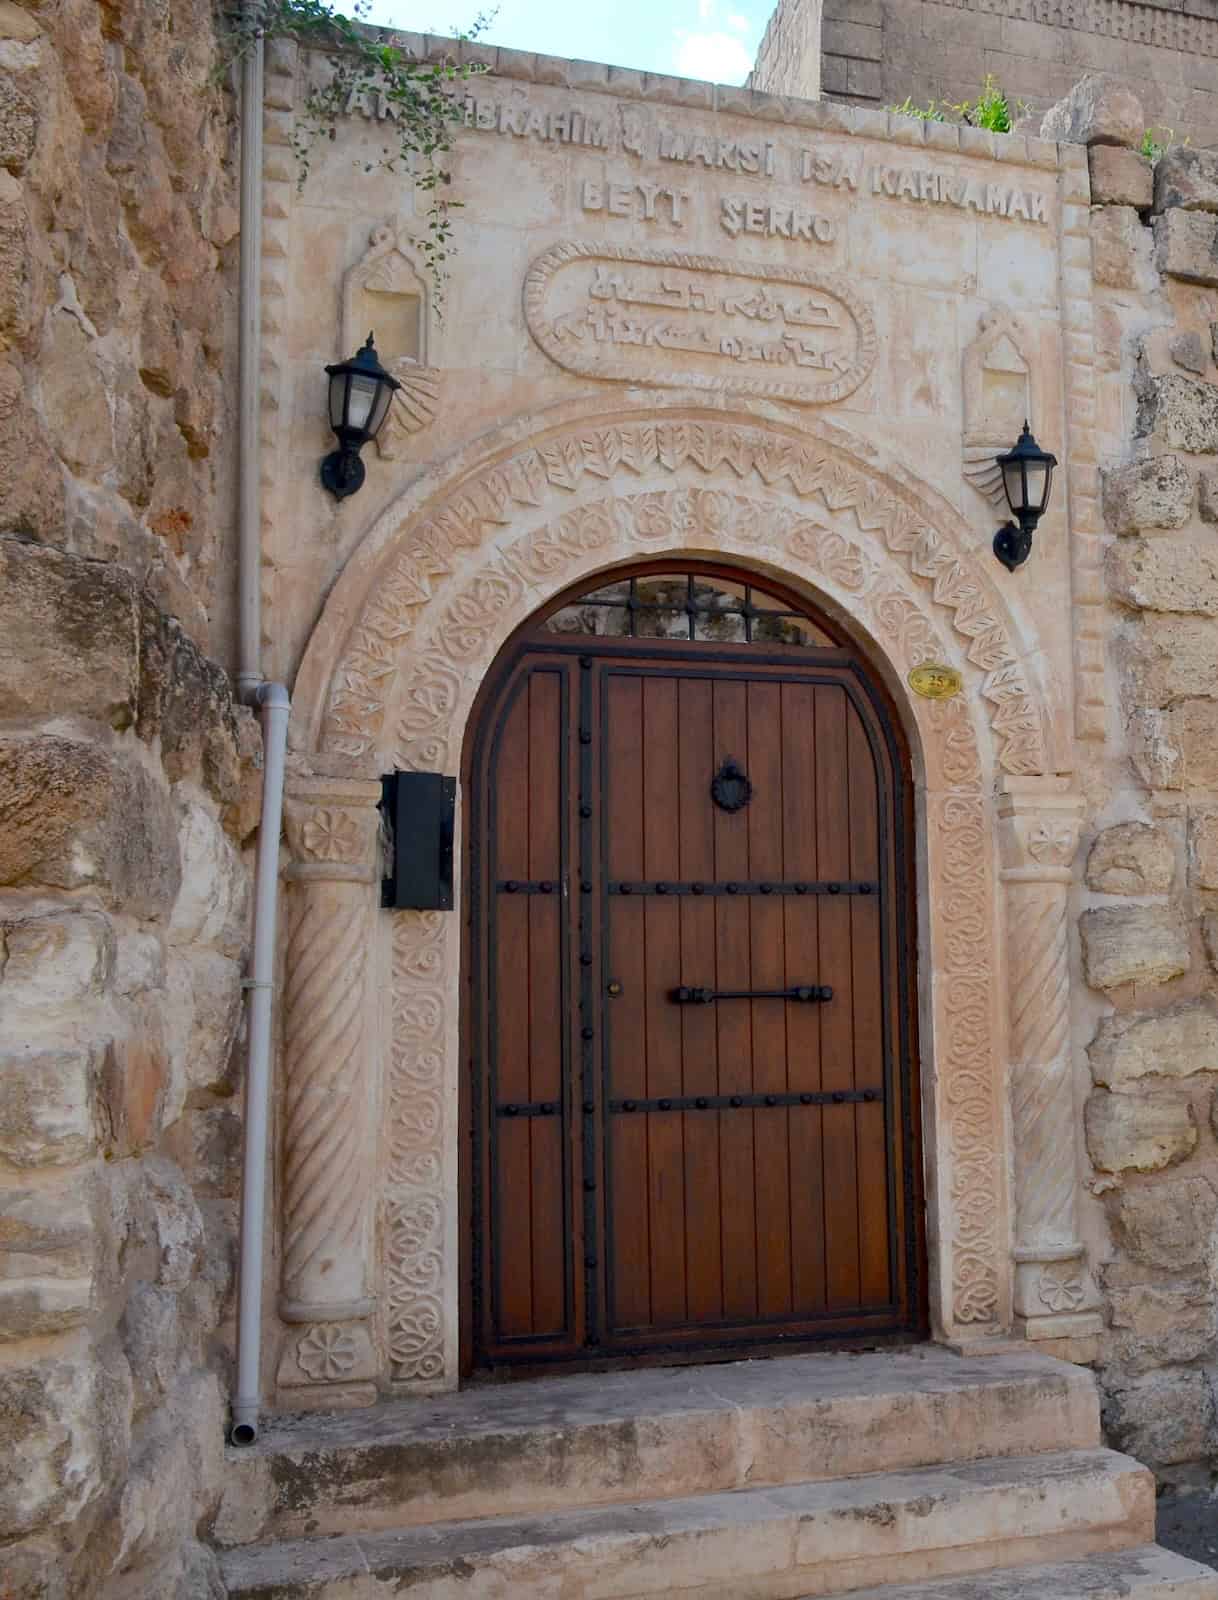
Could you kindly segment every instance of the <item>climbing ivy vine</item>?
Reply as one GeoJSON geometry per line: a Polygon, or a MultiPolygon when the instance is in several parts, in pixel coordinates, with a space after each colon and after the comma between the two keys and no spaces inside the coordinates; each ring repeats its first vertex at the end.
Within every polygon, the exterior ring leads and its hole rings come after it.
{"type": "MultiPolygon", "coordinates": [[[[350,16],[326,0],[248,0],[224,11],[221,68],[226,73],[262,40],[281,35],[325,52],[330,66],[327,77],[309,87],[292,137],[300,185],[304,184],[319,140],[335,140],[339,124],[354,104],[375,104],[392,138],[366,170],[378,165],[389,171],[409,170],[418,189],[429,198],[425,235],[419,245],[433,285],[435,310],[442,313],[447,264],[452,252],[452,211],[461,205],[446,193],[451,177],[445,163],[455,129],[463,117],[462,97],[456,91],[458,83],[485,68],[448,60],[419,62],[367,23],[373,0],[352,0],[350,16]]],[[[479,14],[463,38],[475,38],[493,19],[493,12],[479,14]]]]}

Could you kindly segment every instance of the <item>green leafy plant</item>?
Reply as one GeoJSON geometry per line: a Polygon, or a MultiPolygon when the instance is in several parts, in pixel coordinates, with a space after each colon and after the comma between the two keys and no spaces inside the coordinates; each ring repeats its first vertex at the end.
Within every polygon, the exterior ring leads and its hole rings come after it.
{"type": "Polygon", "coordinates": [[[1157,127],[1149,127],[1145,131],[1139,148],[1140,152],[1153,166],[1169,148],[1178,144],[1187,147],[1190,143],[1190,138],[1186,137],[1182,140],[1177,140],[1174,129],[1157,127]]]}
{"type": "MultiPolygon", "coordinates": [[[[224,73],[248,54],[261,39],[286,35],[326,53],[329,71],[323,82],[309,86],[292,138],[301,187],[307,178],[314,149],[320,139],[335,140],[340,121],[358,104],[376,105],[380,119],[393,128],[393,139],[364,170],[379,166],[389,171],[410,170],[418,189],[429,197],[425,237],[419,245],[433,283],[436,314],[442,314],[447,263],[452,252],[452,211],[461,205],[444,192],[452,179],[443,161],[451,149],[453,132],[465,116],[461,97],[455,92],[459,82],[485,70],[481,65],[444,60],[420,63],[366,22],[373,0],[352,0],[351,16],[339,11],[330,0],[246,0],[225,13],[221,68],[224,73]]],[[[493,19],[493,12],[479,14],[463,39],[475,38],[493,19]]]]}
{"type": "Polygon", "coordinates": [[[901,104],[888,105],[884,109],[889,112],[930,122],[944,122],[946,118],[944,108],[933,100],[924,108],[914,104],[911,97],[907,96],[901,104]]]}
{"type": "Polygon", "coordinates": [[[1003,133],[1011,132],[1016,119],[1029,109],[1024,102],[1017,100],[1014,107],[992,74],[988,74],[976,99],[956,103],[931,100],[926,107],[918,107],[908,95],[902,104],[886,106],[886,110],[925,121],[952,122],[1003,133]]]}

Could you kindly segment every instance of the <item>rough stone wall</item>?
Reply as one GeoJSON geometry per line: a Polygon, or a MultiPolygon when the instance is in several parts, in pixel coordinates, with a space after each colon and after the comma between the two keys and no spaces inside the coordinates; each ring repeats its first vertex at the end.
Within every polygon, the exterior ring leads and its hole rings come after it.
{"type": "Polygon", "coordinates": [[[800,0],[783,0],[774,17],[784,16],[783,37],[805,42],[803,66],[782,59],[782,82],[771,81],[771,56],[763,44],[751,82],[756,88],[877,106],[902,103],[908,95],[921,106],[933,99],[955,103],[975,97],[987,74],[992,73],[1009,95],[1026,103],[1036,118],[1088,72],[1107,72],[1139,93],[1148,124],[1170,129],[1204,148],[1218,143],[1218,17],[1210,0],[1187,0],[1181,5],[1125,0],[1090,0],[1070,6],[1051,0],[850,0],[823,0],[822,40],[817,46],[813,25],[822,11],[822,0],[807,4],[807,22],[800,24],[800,0]]]}
{"type": "Polygon", "coordinates": [[[779,0],[760,45],[754,69],[748,80],[749,86],[763,87],[770,92],[810,99],[821,98],[821,20],[822,0],[779,0]]]}
{"type": "Polygon", "coordinates": [[[239,1020],[248,887],[240,846],[257,819],[256,730],[209,653],[223,640],[229,606],[219,530],[228,495],[223,369],[233,347],[232,248],[237,225],[228,105],[216,86],[211,0],[0,0],[0,980],[0,1593],[8,1600],[216,1594],[212,1559],[196,1541],[217,1495],[224,1414],[216,1332],[230,1312],[240,1127],[230,1058],[239,1020]]]}
{"type": "Polygon", "coordinates": [[[1097,285],[1097,346],[1103,353],[1109,433],[1126,432],[1131,444],[1104,472],[1109,632],[1110,740],[1091,792],[1099,820],[1086,860],[1080,949],[1086,981],[1102,999],[1088,1028],[1090,1084],[1084,1115],[1085,1140],[1110,1235],[1108,1259],[1099,1269],[1110,1321],[1100,1366],[1109,1439],[1170,1477],[1218,1451],[1218,1309],[1218,665],[1218,156],[1173,149],[1154,168],[1120,144],[1094,144],[1090,150],[1093,250],[1097,285]]]}

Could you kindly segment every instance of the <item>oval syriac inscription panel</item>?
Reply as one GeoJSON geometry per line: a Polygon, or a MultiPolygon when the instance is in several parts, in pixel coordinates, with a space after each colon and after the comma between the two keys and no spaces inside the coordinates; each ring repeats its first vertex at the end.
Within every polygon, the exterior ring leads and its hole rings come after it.
{"type": "Polygon", "coordinates": [[[553,247],[534,262],[524,280],[524,308],[530,332],[545,354],[567,370],[598,379],[765,396],[801,404],[824,405],[843,399],[862,383],[876,361],[876,334],[870,312],[845,281],[820,273],[662,250],[625,249],[609,243],[568,243],[553,247]]]}

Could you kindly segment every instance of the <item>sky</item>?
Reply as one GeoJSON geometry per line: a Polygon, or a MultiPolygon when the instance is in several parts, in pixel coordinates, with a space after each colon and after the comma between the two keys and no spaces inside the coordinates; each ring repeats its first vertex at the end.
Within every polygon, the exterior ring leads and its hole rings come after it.
{"type": "MultiPolygon", "coordinates": [[[[750,70],[775,0],[500,0],[495,17],[480,37],[492,44],[729,84],[741,84],[750,70]]],[[[479,9],[479,0],[373,0],[368,21],[422,32],[453,33],[468,30],[479,9]]]]}

